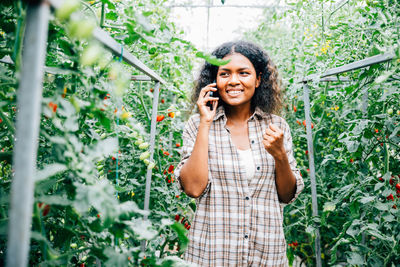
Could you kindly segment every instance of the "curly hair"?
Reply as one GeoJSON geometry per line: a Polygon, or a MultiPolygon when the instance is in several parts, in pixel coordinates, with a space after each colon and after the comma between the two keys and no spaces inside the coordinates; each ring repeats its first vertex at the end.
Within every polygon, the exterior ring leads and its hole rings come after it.
{"type": "MultiPolygon", "coordinates": [[[[265,112],[279,114],[282,106],[282,102],[280,85],[281,83],[279,78],[277,69],[265,51],[258,46],[252,43],[244,41],[237,41],[235,42],[227,42],[216,48],[212,53],[215,57],[221,59],[228,55],[238,53],[246,57],[253,65],[257,74],[257,78],[261,76],[260,84],[256,89],[251,101],[251,107],[253,110],[258,107],[265,112]]],[[[195,106],[200,92],[202,88],[216,80],[218,70],[218,66],[205,62],[195,83],[192,93],[191,99],[193,106],[195,106]]],[[[218,102],[218,106],[224,104],[221,98],[218,102]]]]}

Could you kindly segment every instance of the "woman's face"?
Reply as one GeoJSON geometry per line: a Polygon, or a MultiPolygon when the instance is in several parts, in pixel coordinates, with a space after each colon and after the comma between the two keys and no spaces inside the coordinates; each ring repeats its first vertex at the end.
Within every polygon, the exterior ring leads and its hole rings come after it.
{"type": "Polygon", "coordinates": [[[219,67],[216,81],[220,98],[227,104],[231,106],[237,106],[250,107],[251,99],[255,92],[255,88],[259,86],[260,81],[260,77],[257,78],[256,72],[254,67],[250,60],[241,54],[237,53],[224,56],[223,60],[231,59],[228,64],[219,67]]]}

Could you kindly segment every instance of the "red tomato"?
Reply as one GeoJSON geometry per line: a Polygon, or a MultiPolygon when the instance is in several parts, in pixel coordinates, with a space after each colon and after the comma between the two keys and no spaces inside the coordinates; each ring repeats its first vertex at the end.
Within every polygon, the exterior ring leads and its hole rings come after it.
{"type": "Polygon", "coordinates": [[[400,183],[397,183],[395,186],[396,189],[399,190],[400,190],[400,183]]]}
{"type": "Polygon", "coordinates": [[[172,165],[170,165],[168,169],[168,172],[171,173],[174,171],[174,166],[172,165]]]}
{"type": "Polygon", "coordinates": [[[166,117],[163,115],[157,115],[157,122],[163,121],[162,120],[166,117]]]}
{"type": "Polygon", "coordinates": [[[48,214],[50,210],[50,205],[45,205],[43,209],[43,213],[42,211],[43,216],[49,215],[48,214]]]}

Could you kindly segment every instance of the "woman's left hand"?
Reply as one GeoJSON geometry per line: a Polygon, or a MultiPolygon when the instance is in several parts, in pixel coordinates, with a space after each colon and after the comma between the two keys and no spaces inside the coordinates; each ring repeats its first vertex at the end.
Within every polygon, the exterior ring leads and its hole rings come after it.
{"type": "Polygon", "coordinates": [[[278,127],[271,123],[270,123],[263,136],[263,143],[266,150],[276,159],[282,159],[286,156],[286,152],[284,146],[284,135],[282,130],[278,127]]]}

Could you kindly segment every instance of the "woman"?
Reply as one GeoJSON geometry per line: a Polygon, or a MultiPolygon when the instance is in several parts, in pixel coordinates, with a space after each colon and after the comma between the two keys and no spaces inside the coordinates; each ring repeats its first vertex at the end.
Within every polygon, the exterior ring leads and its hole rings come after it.
{"type": "Polygon", "coordinates": [[[305,186],[293,156],[292,143],[289,127],[284,119],[271,113],[279,111],[281,101],[276,69],[266,53],[256,45],[246,42],[240,41],[226,43],[217,48],[212,54],[218,58],[230,61],[225,65],[218,67],[205,62],[194,90],[193,99],[197,99],[198,114],[191,116],[186,125],[183,135],[183,148],[182,159],[175,172],[181,187],[187,195],[196,198],[197,208],[189,234],[190,243],[184,257],[187,261],[203,266],[287,266],[286,245],[283,228],[283,203],[291,203],[305,186]],[[217,96],[210,97],[210,92],[217,92],[217,96]]]}

